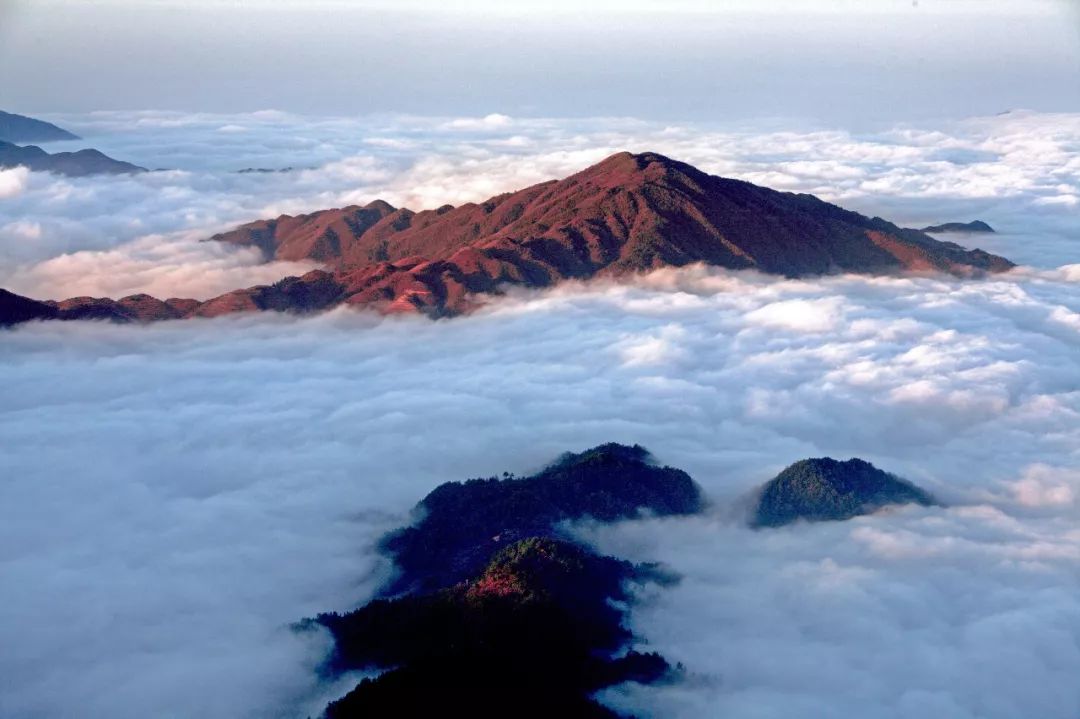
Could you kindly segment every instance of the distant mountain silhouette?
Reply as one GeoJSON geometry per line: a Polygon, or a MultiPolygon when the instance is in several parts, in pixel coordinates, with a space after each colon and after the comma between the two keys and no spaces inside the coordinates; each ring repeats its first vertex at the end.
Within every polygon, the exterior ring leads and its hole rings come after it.
{"type": "Polygon", "coordinates": [[[929,233],[994,233],[995,231],[990,225],[980,220],[976,220],[968,223],[954,222],[946,223],[939,225],[929,226],[922,229],[922,232],[929,233]]]}
{"type": "Polygon", "coordinates": [[[6,290],[0,289],[0,326],[6,326],[39,319],[60,319],[60,312],[56,307],[12,293],[6,290]]]}
{"type": "Polygon", "coordinates": [[[114,300],[106,298],[76,297],[61,301],[36,301],[0,288],[0,327],[28,321],[54,319],[69,320],[94,319],[121,322],[146,321],[183,318],[201,303],[195,300],[173,299],[162,301],[145,294],[137,294],[114,300]]]}
{"type": "Polygon", "coordinates": [[[840,461],[829,458],[804,459],[789,466],[762,488],[752,523],[759,527],[777,527],[800,520],[816,521],[841,520],[872,512],[886,505],[913,503],[928,506],[937,503],[931,495],[907,481],[883,471],[860,459],[840,461]]]}
{"type": "Polygon", "coordinates": [[[51,123],[21,115],[0,111],[0,141],[12,143],[41,142],[81,139],[77,136],[51,123]]]}
{"type": "MultiPolygon", "coordinates": [[[[237,290],[204,302],[184,301],[184,316],[215,316],[240,311],[269,310],[311,312],[342,304],[369,307],[385,312],[420,312],[436,317],[465,313],[479,305],[479,296],[498,293],[503,286],[549,287],[564,279],[624,275],[699,262],[734,269],[750,269],[790,277],[846,272],[885,274],[908,272],[943,272],[965,277],[1013,268],[1005,258],[934,239],[917,230],[904,229],[879,218],[868,218],[807,195],[783,193],[741,181],[707,175],[691,166],[653,153],[619,153],[575,175],[492,198],[484,203],[414,212],[382,202],[254,222],[210,239],[259,250],[267,260],[316,260],[330,267],[270,285],[237,290]]],[[[160,303],[146,301],[153,314],[133,318],[147,320],[163,317],[160,303]]],[[[90,299],[61,302],[71,309],[90,299]]],[[[99,307],[115,300],[94,299],[99,307]]],[[[129,306],[116,311],[130,314],[129,306]]]]}
{"type": "Polygon", "coordinates": [[[25,166],[32,170],[48,172],[77,177],[95,174],[123,174],[145,172],[146,169],[133,164],[113,159],[94,149],[89,149],[51,154],[34,145],[20,146],[7,142],[0,142],[0,168],[6,167],[25,166]]]}
{"type": "Polygon", "coordinates": [[[298,168],[291,166],[285,166],[287,167],[276,168],[254,167],[248,167],[234,171],[239,174],[263,174],[286,173],[293,172],[299,169],[314,169],[312,168],[298,168]]]}

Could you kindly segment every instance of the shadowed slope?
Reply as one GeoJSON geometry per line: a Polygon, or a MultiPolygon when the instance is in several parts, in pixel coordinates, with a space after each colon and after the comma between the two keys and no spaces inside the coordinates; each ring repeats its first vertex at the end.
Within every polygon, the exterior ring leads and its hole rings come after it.
{"type": "Polygon", "coordinates": [[[335,645],[324,669],[330,676],[353,670],[384,670],[326,708],[329,719],[372,716],[579,717],[617,717],[590,697],[597,689],[628,681],[651,682],[677,675],[662,656],[627,650],[634,637],[625,624],[633,594],[627,584],[671,580],[656,568],[602,556],[557,535],[559,522],[587,517],[608,521],[630,518],[645,510],[663,515],[697,513],[703,504],[698,486],[683,471],[654,465],[646,449],[609,443],[577,454],[568,453],[539,473],[521,480],[509,476],[440,485],[417,505],[417,523],[389,535],[382,544],[401,570],[399,578],[376,599],[348,613],[327,613],[300,623],[297,628],[327,627],[335,645]]]}
{"type": "Polygon", "coordinates": [[[38,319],[56,319],[60,312],[54,307],[46,303],[34,300],[0,289],[0,326],[10,325],[38,319]]]}
{"type": "Polygon", "coordinates": [[[377,677],[363,680],[350,693],[326,707],[327,719],[376,716],[571,717],[613,718],[617,716],[589,696],[603,687],[628,681],[653,682],[675,674],[661,655],[622,651],[633,636],[624,626],[627,602],[631,597],[624,584],[638,580],[638,570],[628,562],[597,555],[572,543],[532,537],[506,547],[468,581],[431,593],[374,601],[348,614],[322,614],[313,622],[325,626],[336,640],[330,672],[336,673],[356,669],[389,668],[377,677]]]}
{"type": "Polygon", "coordinates": [[[385,538],[383,547],[393,556],[401,574],[388,591],[393,594],[416,586],[426,590],[449,586],[477,572],[497,549],[527,536],[556,536],[558,522],[589,517],[602,521],[624,520],[645,511],[659,515],[691,514],[700,511],[705,503],[698,487],[685,471],[655,465],[647,451],[639,446],[631,447],[610,443],[576,454],[568,453],[551,466],[531,476],[479,479],[441,484],[416,506],[417,523],[385,538]]]}

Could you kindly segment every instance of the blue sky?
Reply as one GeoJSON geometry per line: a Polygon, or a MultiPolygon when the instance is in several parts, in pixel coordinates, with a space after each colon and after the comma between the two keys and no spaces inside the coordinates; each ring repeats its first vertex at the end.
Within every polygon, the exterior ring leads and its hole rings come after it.
{"type": "Polygon", "coordinates": [[[190,111],[240,112],[271,108],[318,115],[399,112],[433,115],[504,113],[519,116],[632,116],[653,119],[736,120],[781,118],[848,127],[986,114],[1017,108],[1056,111],[1080,110],[1080,17],[1070,0],[975,2],[969,0],[773,1],[711,3],[694,0],[579,3],[566,1],[498,3],[488,0],[400,1],[180,0],[8,0],[0,4],[0,102],[5,109],[28,112],[79,112],[101,109],[172,109],[190,111]]]}

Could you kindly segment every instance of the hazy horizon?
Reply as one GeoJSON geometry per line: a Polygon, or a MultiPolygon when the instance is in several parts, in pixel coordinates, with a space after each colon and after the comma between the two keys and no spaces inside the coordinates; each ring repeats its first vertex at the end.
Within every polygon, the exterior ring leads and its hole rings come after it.
{"type": "Polygon", "coordinates": [[[265,109],[324,115],[391,113],[589,117],[612,115],[657,120],[738,120],[777,118],[855,128],[887,123],[992,114],[1007,110],[1080,111],[1080,18],[1074,5],[1064,0],[987,4],[958,0],[732,3],[717,11],[707,3],[596,3],[581,11],[569,2],[500,4],[482,1],[448,3],[255,0],[231,2],[8,0],[0,5],[0,105],[13,112],[46,113],[152,109],[241,113],[265,109]]]}

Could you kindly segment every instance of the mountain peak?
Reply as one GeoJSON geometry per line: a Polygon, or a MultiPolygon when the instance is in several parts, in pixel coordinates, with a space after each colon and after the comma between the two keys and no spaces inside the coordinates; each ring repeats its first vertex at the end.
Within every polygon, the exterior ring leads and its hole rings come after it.
{"type": "Polygon", "coordinates": [[[644,151],[637,153],[623,150],[613,154],[593,165],[590,169],[603,168],[615,168],[643,170],[651,165],[656,164],[669,168],[681,169],[686,168],[697,169],[692,166],[654,151],[644,151]]]}
{"type": "Polygon", "coordinates": [[[627,151],[621,151],[611,155],[583,171],[582,175],[594,171],[634,171],[643,170],[654,163],[666,166],[675,164],[674,160],[658,153],[649,151],[638,153],[634,153],[627,151]]]}
{"type": "Polygon", "coordinates": [[[635,180],[641,180],[654,182],[673,178],[677,173],[690,177],[705,174],[694,167],[656,152],[648,151],[637,153],[622,151],[609,156],[568,179],[579,178],[588,178],[594,181],[601,180],[603,184],[610,187],[627,185],[635,180]]]}
{"type": "Polygon", "coordinates": [[[757,527],[777,527],[800,520],[813,521],[843,520],[870,513],[890,504],[914,504],[929,506],[937,504],[933,496],[908,481],[886,472],[859,458],[840,461],[827,457],[802,460],[790,465],[762,488],[752,524],[757,527]]]}
{"type": "Polygon", "coordinates": [[[549,287],[563,280],[627,274],[696,263],[796,277],[845,272],[884,274],[907,272],[942,272],[960,276],[1007,270],[1014,265],[1002,257],[936,240],[924,233],[851,212],[809,195],[797,195],[711,175],[656,152],[619,152],[567,178],[545,182],[475,203],[416,212],[378,200],[369,204],[256,221],[209,239],[259,249],[267,260],[317,261],[331,271],[237,291],[201,303],[173,305],[167,310],[147,302],[117,309],[118,316],[144,318],[139,307],[158,308],[145,319],[157,319],[173,313],[202,316],[257,309],[316,311],[342,303],[372,307],[387,312],[421,312],[435,317],[464,313],[479,305],[478,296],[496,294],[506,285],[549,287]]]}

